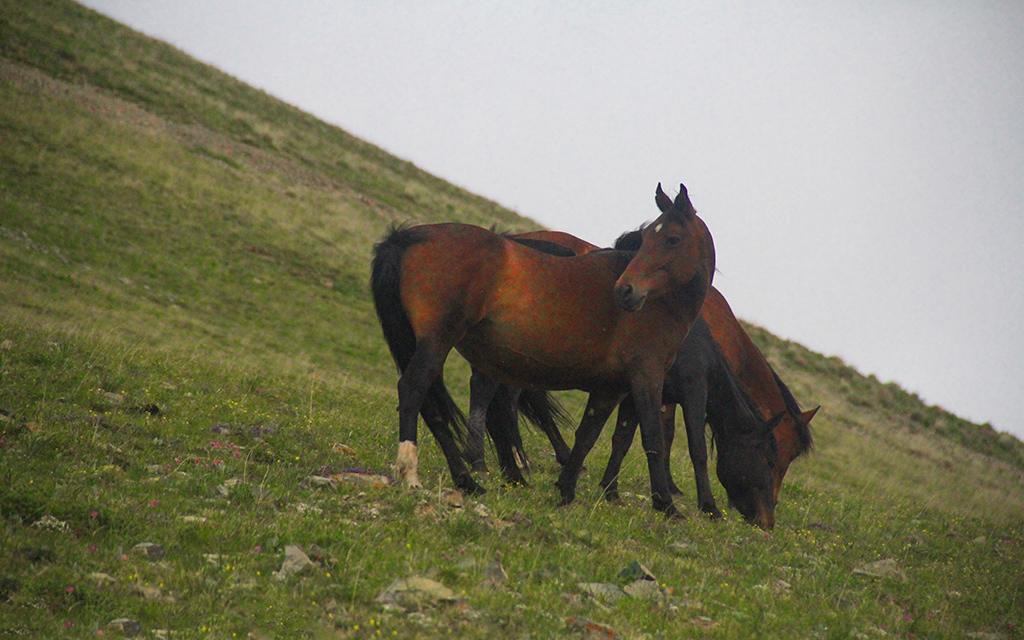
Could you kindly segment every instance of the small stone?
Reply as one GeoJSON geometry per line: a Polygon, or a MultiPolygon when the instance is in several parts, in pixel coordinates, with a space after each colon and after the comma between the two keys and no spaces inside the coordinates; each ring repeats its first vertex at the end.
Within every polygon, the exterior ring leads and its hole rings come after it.
{"type": "Polygon", "coordinates": [[[487,578],[485,584],[502,587],[507,580],[507,574],[501,563],[500,554],[484,569],[484,573],[487,578]]]}
{"type": "Polygon", "coordinates": [[[448,506],[454,509],[461,509],[464,505],[464,499],[462,493],[458,491],[446,491],[443,495],[443,499],[448,506]]]}
{"type": "Polygon", "coordinates": [[[628,595],[637,599],[657,601],[665,598],[656,581],[644,579],[639,579],[623,587],[623,591],[628,595]]]}
{"type": "Polygon", "coordinates": [[[93,572],[87,575],[87,579],[98,587],[112,585],[117,583],[117,579],[108,574],[100,572],[93,572]]]}
{"type": "Polygon", "coordinates": [[[906,581],[906,576],[896,563],[895,559],[887,558],[853,568],[853,573],[855,574],[878,578],[894,578],[902,581],[906,581]]]}
{"type": "Polygon", "coordinates": [[[137,544],[133,547],[132,551],[137,554],[142,555],[152,561],[160,560],[165,556],[166,552],[165,548],[161,545],[149,542],[145,542],[137,544]]]}
{"type": "Polygon", "coordinates": [[[45,515],[37,521],[33,523],[33,526],[40,528],[64,532],[68,530],[68,522],[62,521],[51,515],[45,515]]]}
{"type": "Polygon", "coordinates": [[[119,633],[125,636],[130,637],[137,635],[142,631],[141,623],[135,620],[128,618],[118,618],[110,621],[107,625],[107,629],[119,633]]]}
{"type": "Polygon", "coordinates": [[[579,633],[589,638],[602,638],[613,639],[621,637],[610,626],[594,622],[585,618],[579,617],[571,617],[566,620],[567,628],[570,632],[579,633]]]}
{"type": "Polygon", "coordinates": [[[308,567],[314,564],[306,554],[298,547],[294,545],[288,545],[285,549],[285,557],[280,570],[272,573],[277,580],[284,580],[290,576],[299,573],[308,567]]]}
{"type": "Polygon", "coordinates": [[[418,610],[427,605],[436,605],[440,603],[448,603],[457,601],[455,592],[438,582],[419,576],[414,576],[409,578],[397,579],[378,595],[376,599],[385,609],[418,610]]]}
{"type": "Polygon", "coordinates": [[[646,580],[656,582],[657,580],[649,569],[637,561],[635,560],[618,574],[620,578],[631,580],[646,580]]]}
{"type": "Polygon", "coordinates": [[[778,579],[772,580],[772,590],[775,595],[787,595],[791,592],[792,588],[790,584],[784,580],[778,579]]]}
{"type": "Polygon", "coordinates": [[[625,591],[617,585],[608,583],[579,583],[578,586],[581,591],[595,597],[614,602],[626,597],[625,591]]]}

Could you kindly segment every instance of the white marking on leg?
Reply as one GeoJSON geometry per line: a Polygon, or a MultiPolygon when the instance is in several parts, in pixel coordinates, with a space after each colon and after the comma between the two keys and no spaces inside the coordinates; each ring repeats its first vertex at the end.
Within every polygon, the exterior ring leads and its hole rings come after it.
{"type": "Polygon", "coordinates": [[[399,443],[398,455],[396,463],[396,469],[400,482],[411,488],[420,488],[421,486],[418,476],[418,463],[417,444],[411,441],[403,441],[399,443]]]}

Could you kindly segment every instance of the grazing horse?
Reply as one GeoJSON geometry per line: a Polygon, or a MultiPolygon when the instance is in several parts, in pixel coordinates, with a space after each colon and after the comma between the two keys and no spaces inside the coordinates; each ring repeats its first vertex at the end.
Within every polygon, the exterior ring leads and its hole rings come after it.
{"type": "Polygon", "coordinates": [[[635,253],[604,250],[566,259],[537,251],[480,227],[452,223],[393,229],[376,246],[370,281],[375,305],[386,341],[399,368],[399,435],[398,474],[407,485],[418,486],[416,444],[418,415],[422,415],[446,457],[456,486],[471,492],[482,492],[466,466],[453,433],[460,425],[441,375],[445,358],[454,347],[478,370],[505,385],[536,389],[579,389],[590,393],[571,453],[557,481],[562,504],[572,503],[583,462],[611,412],[628,393],[634,398],[649,469],[653,507],[670,515],[675,514],[665,469],[659,412],[664,375],[699,312],[714,273],[714,247],[710,233],[693,208],[684,186],[673,202],[658,185],[656,201],[671,200],[671,206],[642,232],[642,247],[635,253]]]}
{"type": "MultiPolygon", "coordinates": [[[[778,501],[783,479],[790,465],[797,457],[810,451],[813,441],[809,423],[821,406],[803,412],[796,399],[765,358],[734,315],[728,303],[719,291],[712,287],[708,292],[702,311],[702,316],[710,327],[713,338],[738,379],[741,387],[757,407],[763,419],[782,414],[782,419],[773,431],[778,444],[778,461],[773,470],[773,499],[778,501]]],[[[688,437],[692,438],[697,433],[687,424],[688,437]]],[[[702,438],[704,432],[702,425],[698,432],[702,438]]]]}
{"type": "MultiPolygon", "coordinates": [[[[670,452],[675,430],[675,404],[682,406],[686,425],[699,425],[700,434],[697,438],[687,429],[688,444],[698,491],[698,507],[718,518],[722,515],[715,505],[708,478],[706,445],[703,432],[705,420],[710,424],[718,450],[716,473],[731,503],[747,521],[766,529],[774,526],[773,470],[778,458],[777,445],[772,430],[781,420],[781,414],[766,423],[739,384],[713,339],[707,323],[699,317],[679,350],[675,361],[666,376],[662,399],[665,404],[662,416],[666,452],[670,452]]],[[[608,500],[618,501],[617,479],[621,465],[634,437],[637,421],[631,401],[628,397],[620,406],[612,443],[612,452],[601,482],[608,500]]],[[[671,489],[677,492],[670,469],[666,469],[671,489]]]]}

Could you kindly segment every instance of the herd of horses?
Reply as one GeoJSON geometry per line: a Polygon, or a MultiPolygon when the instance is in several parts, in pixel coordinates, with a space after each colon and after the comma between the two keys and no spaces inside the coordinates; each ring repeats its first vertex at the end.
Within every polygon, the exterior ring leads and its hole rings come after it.
{"type": "Polygon", "coordinates": [[[681,406],[701,511],[721,518],[708,478],[705,424],[710,425],[716,450],[716,472],[732,506],[751,524],[771,529],[783,479],[791,461],[811,448],[810,420],[818,409],[804,411],[737,321],[724,297],[712,286],[716,257],[711,233],[696,213],[683,184],[674,200],[658,185],[655,196],[661,216],[639,230],[623,234],[612,249],[602,249],[564,232],[542,231],[513,235],[459,223],[391,227],[374,249],[370,285],[381,329],[398,368],[399,426],[398,477],[406,486],[418,486],[417,428],[420,415],[443,452],[456,487],[470,493],[484,493],[473,472],[485,470],[484,439],[489,434],[507,483],[525,484],[521,469],[528,461],[518,426],[520,413],[546,434],[562,467],[556,484],[563,504],[572,503],[583,463],[611,414],[618,407],[611,458],[600,482],[608,499],[616,500],[619,469],[639,426],[643,449],[647,457],[653,507],[671,517],[679,516],[672,495],[681,493],[672,478],[668,457],[675,433],[675,405],[681,406]],[[469,420],[458,407],[445,386],[442,366],[453,347],[472,365],[469,420]],[[557,427],[565,415],[548,391],[578,389],[590,394],[570,448],[557,427]]]}

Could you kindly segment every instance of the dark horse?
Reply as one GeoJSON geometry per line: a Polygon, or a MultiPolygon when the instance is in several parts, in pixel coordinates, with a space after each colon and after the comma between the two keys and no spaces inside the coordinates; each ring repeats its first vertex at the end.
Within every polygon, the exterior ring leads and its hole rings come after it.
{"type": "MultiPolygon", "coordinates": [[[[782,414],[782,419],[774,430],[778,448],[778,461],[773,470],[773,500],[778,501],[784,476],[793,460],[811,449],[813,441],[809,423],[821,406],[803,412],[791,391],[779,377],[736,318],[724,296],[714,286],[708,292],[701,314],[708,325],[715,341],[729,366],[739,380],[740,385],[765,419],[782,414]]],[[[702,428],[691,427],[688,421],[687,426],[688,437],[704,433],[702,428]]]]}
{"type": "MultiPolygon", "coordinates": [[[[632,394],[638,412],[642,441],[647,454],[653,506],[669,515],[675,514],[665,469],[659,412],[664,375],[699,312],[714,272],[714,248],[710,233],[697,216],[683,186],[668,210],[642,231],[642,246],[638,252],[601,251],[564,259],[537,251],[482,228],[455,223],[393,229],[375,248],[371,282],[376,310],[389,348],[399,368],[399,476],[409,485],[418,485],[416,439],[418,415],[422,415],[446,457],[456,486],[473,493],[482,491],[467,469],[453,433],[455,410],[441,376],[444,362],[453,346],[480,372],[510,386],[538,389],[580,389],[591,394],[571,452],[557,482],[563,505],[572,502],[583,462],[611,412],[627,394],[632,394]]],[[[657,200],[669,199],[658,185],[657,200]]]]}

